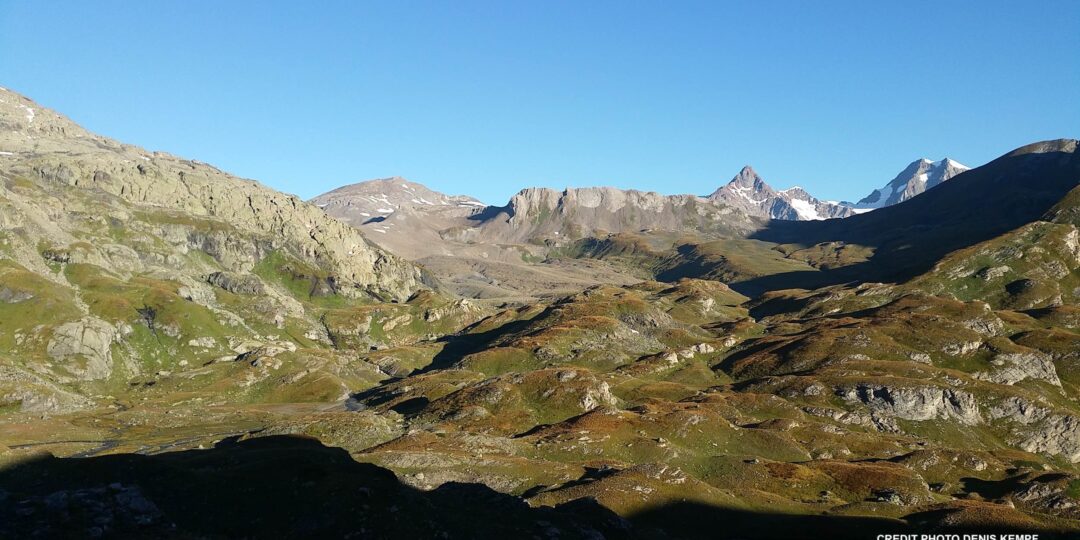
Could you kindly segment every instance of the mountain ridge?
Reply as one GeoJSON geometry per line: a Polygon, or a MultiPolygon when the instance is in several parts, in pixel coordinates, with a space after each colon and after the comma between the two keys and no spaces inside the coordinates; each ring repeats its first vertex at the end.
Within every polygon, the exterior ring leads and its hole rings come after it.
{"type": "MultiPolygon", "coordinates": [[[[330,217],[320,208],[196,163],[86,135],[33,104],[0,95],[0,314],[0,536],[87,537],[331,537],[347,535],[504,537],[515,531],[564,538],[711,537],[719,531],[754,538],[820,534],[822,525],[854,539],[873,526],[899,531],[1018,530],[1071,539],[1080,528],[1080,204],[1080,157],[1075,140],[1034,142],[896,205],[842,219],[802,221],[767,220],[706,198],[604,189],[522,191],[503,208],[435,195],[393,177],[325,204],[355,211],[357,228],[330,217]],[[363,239],[413,247],[414,266],[363,239]],[[459,297],[425,286],[425,271],[445,278],[459,297]]],[[[747,171],[737,186],[764,192],[766,183],[747,171]]],[[[792,187],[775,194],[803,200],[806,191],[792,187]]]]}
{"type": "MultiPolygon", "coordinates": [[[[171,209],[196,216],[222,220],[258,235],[276,234],[289,238],[288,245],[295,255],[331,270],[343,285],[350,284],[377,294],[387,294],[403,299],[411,295],[422,280],[421,271],[372,245],[361,235],[294,196],[281,193],[253,181],[232,176],[204,163],[175,157],[162,152],[152,153],[90,133],[59,114],[45,108],[20,95],[7,91],[0,94],[0,159],[10,175],[20,175],[38,182],[108,194],[138,206],[171,209]]],[[[227,258],[228,253],[222,251],[222,263],[235,269],[250,269],[253,261],[227,258]]],[[[254,244],[247,249],[257,252],[263,249],[254,244]]]]}
{"type": "Polygon", "coordinates": [[[926,158],[922,158],[911,163],[892,180],[883,187],[875,190],[856,203],[849,205],[856,209],[866,211],[894,205],[917,196],[970,169],[966,166],[948,158],[937,161],[932,161],[926,158]]]}

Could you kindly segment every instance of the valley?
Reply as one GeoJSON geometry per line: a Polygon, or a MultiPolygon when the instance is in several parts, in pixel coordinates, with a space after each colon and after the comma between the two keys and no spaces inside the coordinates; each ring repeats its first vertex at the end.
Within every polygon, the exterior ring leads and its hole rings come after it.
{"type": "Polygon", "coordinates": [[[204,163],[103,138],[16,92],[0,89],[0,537],[227,538],[237,537],[606,538],[791,537],[865,538],[866,532],[1037,531],[1041,538],[1072,538],[1080,533],[1080,158],[1075,139],[1035,142],[972,169],[949,159],[913,161],[893,180],[856,203],[821,201],[800,188],[773,189],[750,166],[708,195],[671,195],[614,188],[524,188],[501,207],[464,195],[445,195],[397,176],[346,186],[306,201],[204,163]]]}

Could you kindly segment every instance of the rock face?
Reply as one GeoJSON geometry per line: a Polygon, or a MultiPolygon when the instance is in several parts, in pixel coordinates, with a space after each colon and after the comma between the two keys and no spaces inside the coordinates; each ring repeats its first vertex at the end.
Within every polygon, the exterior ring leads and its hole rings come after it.
{"type": "Polygon", "coordinates": [[[909,387],[897,387],[864,383],[859,385],[838,390],[837,394],[847,401],[861,403],[873,410],[887,415],[908,420],[922,421],[938,419],[956,420],[966,425],[975,425],[983,422],[976,399],[972,394],[959,390],[931,386],[909,387]]]}
{"type": "Polygon", "coordinates": [[[948,158],[938,161],[932,161],[924,158],[911,163],[892,180],[882,188],[876,189],[868,195],[853,205],[858,210],[871,210],[894,205],[921,194],[927,190],[935,187],[961,173],[966,171],[970,168],[948,158]]]}
{"type": "Polygon", "coordinates": [[[129,146],[88,132],[66,118],[12,92],[0,88],[0,328],[0,365],[12,379],[0,378],[0,406],[25,411],[64,411],[91,405],[101,385],[113,383],[113,377],[160,376],[212,360],[235,342],[286,332],[302,336],[320,328],[320,312],[301,305],[313,298],[343,305],[381,300],[403,302],[436,284],[420,268],[368,242],[361,232],[295,197],[231,175],[206,164],[129,146]]]}
{"type": "MultiPolygon", "coordinates": [[[[270,251],[282,250],[335,276],[344,290],[404,300],[421,286],[421,272],[416,267],[370,244],[360,233],[293,196],[280,193],[254,182],[235,177],[203,163],[178,158],[159,152],[152,153],[89,133],[65,118],[7,90],[0,90],[0,169],[57,194],[73,188],[88,197],[111,195],[139,212],[157,214],[161,235],[181,250],[202,249],[232,271],[246,271],[270,251]],[[217,226],[191,226],[211,221],[217,226]]],[[[0,195],[11,202],[22,223],[40,224],[39,234],[52,244],[67,242],[78,225],[51,216],[63,217],[65,208],[19,198],[6,191],[0,195]]],[[[121,246],[115,254],[102,249],[92,255],[115,266],[126,254],[130,260],[140,255],[121,246]]],[[[166,267],[175,262],[163,256],[159,262],[166,267]]],[[[48,203],[68,202],[69,196],[48,203]]]]}
{"type": "Polygon", "coordinates": [[[1059,455],[1073,463],[1080,462],[1080,418],[1070,415],[1055,415],[1050,417],[1043,422],[1025,438],[1020,441],[1020,447],[1027,451],[1052,455],[1059,455]]]}
{"type": "Polygon", "coordinates": [[[1026,379],[1033,379],[1042,380],[1059,387],[1061,383],[1052,360],[1049,355],[1033,351],[1025,353],[1003,353],[995,355],[991,361],[993,368],[985,372],[976,373],[975,377],[1000,384],[1013,385],[1026,379]]]}
{"type": "Polygon", "coordinates": [[[649,229],[676,231],[683,230],[708,231],[721,231],[730,233],[747,232],[756,226],[754,220],[736,209],[691,195],[666,196],[658,193],[601,187],[567,189],[562,191],[545,188],[526,188],[510,199],[508,206],[488,211],[489,218],[480,226],[484,237],[523,241],[540,238],[555,240],[559,238],[576,238],[622,232],[633,232],[649,229]]]}
{"type": "Polygon", "coordinates": [[[63,369],[77,380],[95,380],[109,377],[113,365],[111,347],[117,337],[116,329],[104,321],[90,316],[79,321],[63,324],[55,329],[47,347],[48,356],[63,363],[63,369]]]}
{"type": "Polygon", "coordinates": [[[737,208],[753,216],[770,219],[785,220],[817,220],[846,217],[855,214],[853,210],[839,203],[818,200],[798,186],[789,189],[778,191],[767,184],[750,166],[745,166],[729,183],[714,192],[707,198],[737,208]]]}
{"type": "Polygon", "coordinates": [[[609,188],[589,188],[557,190],[536,187],[520,191],[503,207],[486,206],[468,197],[444,195],[398,177],[344,187],[311,200],[329,214],[360,227],[375,244],[423,265],[452,290],[466,297],[518,297],[524,294],[549,294],[557,290],[569,295],[597,282],[622,284],[641,280],[637,274],[595,262],[569,264],[548,259],[581,238],[604,237],[609,233],[655,231],[673,235],[688,232],[710,236],[740,236],[762,225],[760,221],[732,208],[691,195],[667,196],[655,193],[609,188]]]}
{"type": "Polygon", "coordinates": [[[249,295],[257,295],[265,293],[265,289],[262,283],[256,276],[250,275],[242,275],[230,272],[213,272],[207,278],[207,282],[212,285],[219,287],[234,294],[249,295]]]}

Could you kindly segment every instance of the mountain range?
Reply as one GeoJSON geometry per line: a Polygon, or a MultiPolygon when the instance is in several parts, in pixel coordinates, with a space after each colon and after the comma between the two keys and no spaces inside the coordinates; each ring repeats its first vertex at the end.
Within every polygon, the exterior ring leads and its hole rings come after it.
{"type": "Polygon", "coordinates": [[[951,160],[914,162],[883,188],[853,204],[818,200],[799,188],[775,190],[748,167],[709,196],[662,194],[612,188],[522,189],[504,206],[487,206],[467,196],[446,196],[397,177],[346,186],[307,202],[195,160],[150,151],[91,133],[58,113],[8,90],[0,90],[0,538],[144,538],[714,538],[864,538],[868,534],[1022,533],[1064,539],[1080,534],[1080,151],[1074,138],[1034,142],[969,171],[951,160]]]}
{"type": "MultiPolygon", "coordinates": [[[[420,263],[456,293],[464,296],[522,298],[544,291],[571,292],[589,280],[612,284],[629,283],[643,274],[599,263],[603,258],[575,258],[573,264],[556,255],[570,251],[596,249],[581,245],[595,239],[630,235],[647,236],[651,245],[661,250],[675,248],[674,242],[688,241],[687,233],[699,239],[741,238],[767,227],[770,221],[812,221],[849,217],[872,210],[864,200],[857,204],[825,201],[815,198],[798,186],[782,190],[774,189],[747,165],[730,181],[707,196],[671,195],[607,187],[566,189],[526,188],[515,194],[505,206],[488,206],[469,196],[449,196],[401,178],[377,179],[342,187],[309,200],[331,216],[366,231],[373,242],[390,251],[420,263]]],[[[937,162],[921,159],[912,163],[885,187],[894,193],[876,207],[892,206],[947,181],[967,168],[948,159],[937,162]]]]}

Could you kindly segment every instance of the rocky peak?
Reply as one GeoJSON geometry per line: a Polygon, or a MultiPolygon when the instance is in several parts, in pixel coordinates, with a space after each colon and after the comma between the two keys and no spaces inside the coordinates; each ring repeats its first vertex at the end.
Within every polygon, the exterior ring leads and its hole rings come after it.
{"type": "Polygon", "coordinates": [[[752,216],[769,219],[790,220],[811,220],[846,217],[854,213],[848,208],[840,204],[814,198],[804,189],[798,186],[780,191],[774,189],[748,164],[729,182],[711,194],[708,198],[713,201],[737,208],[752,216]]]}
{"type": "Polygon", "coordinates": [[[749,188],[753,188],[756,190],[771,189],[754,169],[749,165],[745,165],[740,171],[728,184],[731,185],[749,188]]]}
{"type": "Polygon", "coordinates": [[[876,189],[853,206],[859,210],[871,210],[900,203],[918,195],[940,184],[969,169],[968,167],[948,158],[937,161],[932,161],[926,157],[912,162],[906,167],[891,181],[882,188],[876,189]]]}

